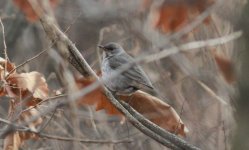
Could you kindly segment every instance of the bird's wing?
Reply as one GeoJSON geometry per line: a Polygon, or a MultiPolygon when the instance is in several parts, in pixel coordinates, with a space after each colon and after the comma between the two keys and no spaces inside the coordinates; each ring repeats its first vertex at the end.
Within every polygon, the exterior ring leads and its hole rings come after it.
{"type": "MultiPolygon", "coordinates": [[[[142,69],[141,67],[136,64],[133,65],[133,66],[126,71],[121,74],[125,75],[128,78],[130,78],[132,82],[130,83],[132,87],[133,86],[136,87],[140,89],[142,89],[146,88],[148,90],[154,89],[149,79],[145,73],[142,69]]],[[[110,62],[109,64],[111,68],[116,69],[117,69],[126,64],[134,61],[134,59],[132,57],[125,53],[118,55],[118,57],[115,56],[113,57],[109,60],[110,62]]]]}

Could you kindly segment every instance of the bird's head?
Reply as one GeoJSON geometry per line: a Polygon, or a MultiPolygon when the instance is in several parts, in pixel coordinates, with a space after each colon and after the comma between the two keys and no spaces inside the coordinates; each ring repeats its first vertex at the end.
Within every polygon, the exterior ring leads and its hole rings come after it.
{"type": "Polygon", "coordinates": [[[98,45],[98,47],[102,49],[103,51],[104,49],[104,52],[108,55],[106,56],[114,55],[124,52],[123,48],[118,43],[110,42],[110,43],[105,44],[107,45],[98,45]]]}

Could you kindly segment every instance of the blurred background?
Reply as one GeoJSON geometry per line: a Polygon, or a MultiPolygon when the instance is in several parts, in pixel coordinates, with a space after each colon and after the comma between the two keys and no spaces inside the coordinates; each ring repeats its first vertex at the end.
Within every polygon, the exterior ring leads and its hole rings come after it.
{"type": "MultiPolygon", "coordinates": [[[[100,71],[98,56],[97,45],[113,41],[122,45],[127,52],[135,58],[159,52],[164,49],[190,42],[206,40],[224,36],[239,30],[243,30],[243,35],[240,39],[216,46],[190,50],[171,55],[162,59],[146,64],[141,64],[156,88],[159,92],[159,97],[173,107],[189,130],[185,140],[203,149],[212,150],[226,150],[230,149],[243,150],[249,149],[249,121],[248,116],[249,112],[248,91],[249,86],[248,73],[249,54],[247,51],[249,34],[248,5],[246,0],[124,0],[49,0],[50,4],[59,27],[63,31],[70,27],[66,33],[76,46],[87,61],[96,72],[100,71]]],[[[132,149],[140,150],[167,149],[139,131],[128,122],[121,124],[119,117],[107,115],[104,110],[97,111],[91,106],[81,106],[72,117],[70,109],[60,109],[55,112],[53,118],[44,131],[60,136],[66,135],[71,136],[76,133],[81,137],[88,139],[111,139],[116,140],[131,138],[134,142],[128,143],[98,144],[71,142],[47,139],[28,141],[20,149],[117,149],[121,150],[132,149]],[[75,120],[79,123],[75,126],[75,120]]],[[[49,46],[49,41],[39,21],[33,16],[29,16],[27,12],[21,10],[20,0],[0,0],[0,13],[5,29],[7,52],[10,60],[17,65],[32,57],[49,46]]],[[[60,81],[55,76],[58,68],[53,57],[47,54],[43,54],[34,61],[28,63],[18,70],[22,72],[38,71],[44,75],[51,89],[55,90],[61,87],[60,81]]],[[[8,100],[4,99],[0,101],[0,117],[7,118],[8,112],[8,100]]],[[[0,50],[4,49],[2,36],[0,36],[0,50]]],[[[77,73],[73,68],[69,67],[70,72],[77,73]]]]}

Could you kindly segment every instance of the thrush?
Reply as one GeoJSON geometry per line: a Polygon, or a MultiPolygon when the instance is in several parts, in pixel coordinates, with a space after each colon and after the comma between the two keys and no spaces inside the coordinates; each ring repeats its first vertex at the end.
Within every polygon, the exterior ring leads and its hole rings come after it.
{"type": "Polygon", "coordinates": [[[154,87],[153,87],[151,82],[145,73],[142,69],[138,64],[132,64],[132,66],[128,69],[121,73],[121,74],[110,80],[107,79],[115,73],[124,65],[135,62],[133,58],[125,52],[125,50],[117,43],[111,42],[107,44],[103,46],[104,45],[99,45],[99,48],[103,49],[104,52],[102,64],[101,65],[102,77],[104,81],[105,86],[112,92],[117,95],[129,95],[133,93],[138,90],[141,90],[146,92],[149,91],[153,92],[154,91],[154,87]]]}

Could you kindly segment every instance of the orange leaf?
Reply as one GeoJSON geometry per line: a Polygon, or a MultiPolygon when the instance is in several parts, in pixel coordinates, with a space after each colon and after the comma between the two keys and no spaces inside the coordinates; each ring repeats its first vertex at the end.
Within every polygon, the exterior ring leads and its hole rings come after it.
{"type": "Polygon", "coordinates": [[[163,31],[164,32],[170,32],[175,31],[182,27],[187,23],[188,11],[187,6],[181,3],[173,3],[175,4],[166,5],[166,4],[161,6],[155,13],[154,19],[155,18],[156,18],[154,21],[153,26],[163,31]]]}
{"type": "MultiPolygon", "coordinates": [[[[96,107],[96,111],[103,109],[106,110],[106,113],[112,115],[121,115],[121,113],[109,102],[107,98],[103,93],[101,89],[102,88],[99,88],[91,92],[78,101],[79,104],[86,105],[95,105],[96,107]]],[[[79,88],[80,89],[81,89],[89,85],[94,82],[94,79],[90,78],[87,79],[83,78],[79,78],[81,79],[76,79],[76,82],[79,88]]]]}
{"type": "Polygon", "coordinates": [[[222,75],[227,82],[231,84],[232,83],[236,80],[235,70],[234,69],[233,64],[230,59],[226,58],[226,57],[215,54],[214,55],[215,61],[222,75]]]}
{"type": "MultiPolygon", "coordinates": [[[[34,22],[38,20],[39,18],[36,13],[33,9],[28,0],[13,0],[14,4],[25,14],[27,20],[31,22],[34,22]]],[[[50,0],[50,4],[52,8],[56,8],[54,7],[58,4],[58,0],[50,0]]],[[[40,0],[36,1],[39,3],[39,7],[43,8],[42,1],[40,0]]]]}
{"type": "MultiPolygon", "coordinates": [[[[184,1],[180,0],[176,1],[167,1],[165,0],[160,7],[156,10],[155,11],[153,16],[154,19],[152,23],[155,28],[160,30],[165,33],[178,31],[180,29],[184,27],[188,23],[192,21],[191,18],[193,18],[197,16],[213,3],[213,0],[204,0],[184,1]]],[[[204,23],[208,24],[210,22],[211,18],[212,17],[209,17],[204,20],[204,23]]]]}
{"type": "MultiPolygon", "coordinates": [[[[121,96],[119,100],[123,100],[140,113],[153,122],[163,128],[173,133],[179,134],[180,135],[185,136],[188,130],[187,129],[176,112],[171,106],[157,98],[150,95],[146,93],[141,91],[136,92],[130,96],[121,96]]],[[[95,90],[84,97],[77,102],[82,105],[88,104],[86,105],[95,105],[96,107],[96,111],[99,110],[103,109],[108,113],[106,114],[115,115],[119,115],[121,114],[109,101],[100,88],[96,89],[98,90],[95,90]]],[[[76,83],[77,83],[79,88],[81,89],[94,82],[94,79],[89,78],[89,79],[82,78],[80,79],[76,79],[76,83]]]]}

